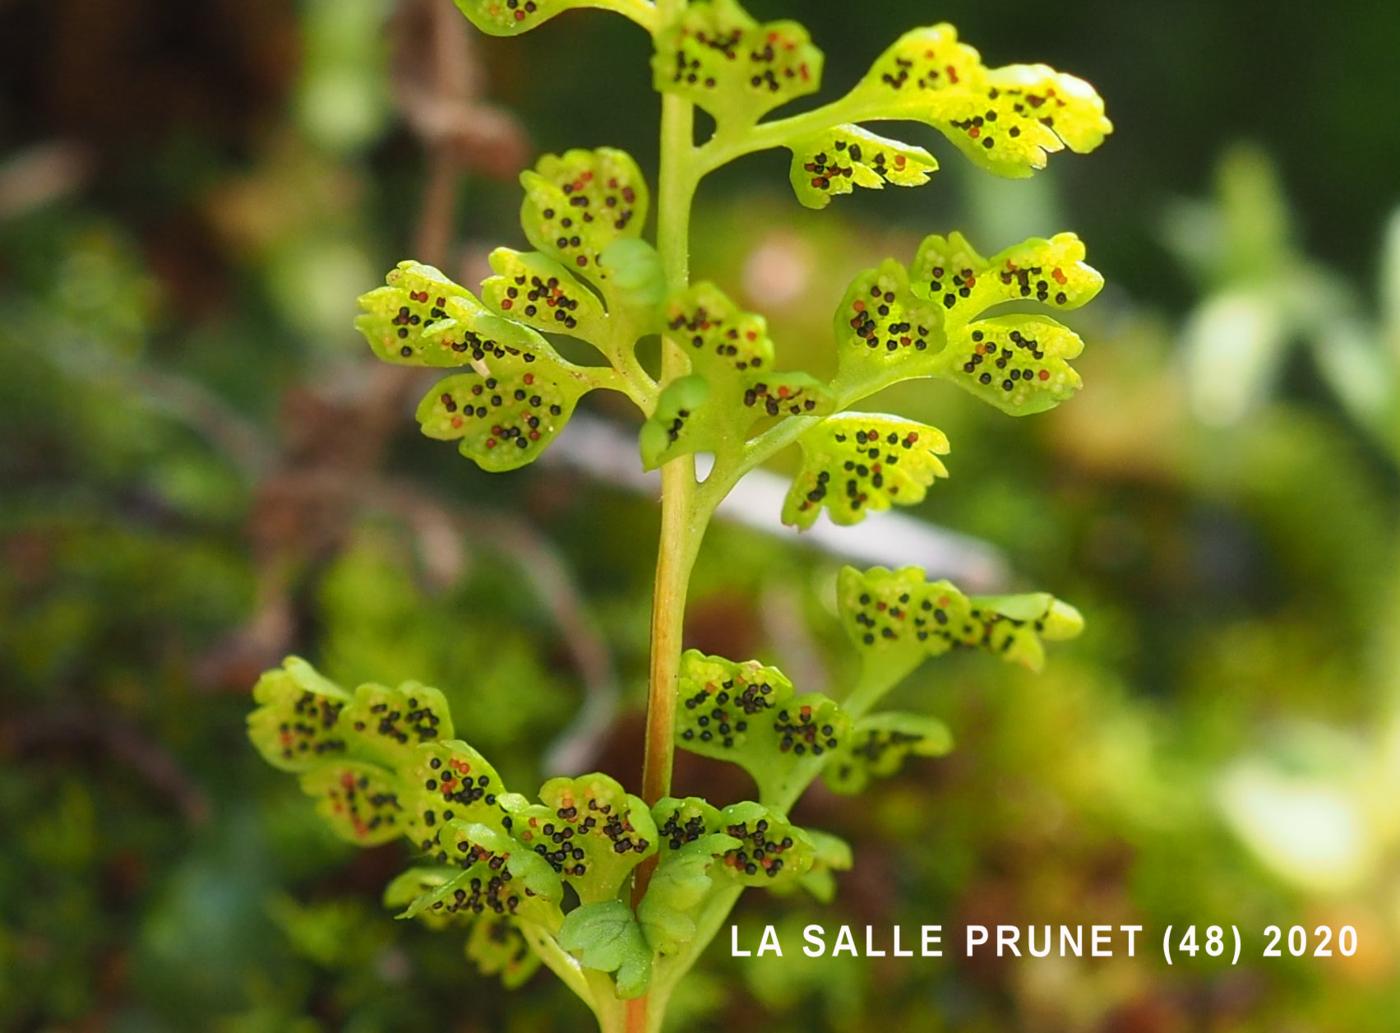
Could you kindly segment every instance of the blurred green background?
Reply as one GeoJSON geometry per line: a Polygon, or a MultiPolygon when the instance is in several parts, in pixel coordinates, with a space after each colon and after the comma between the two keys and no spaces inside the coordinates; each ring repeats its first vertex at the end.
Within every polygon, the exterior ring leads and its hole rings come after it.
{"type": "MultiPolygon", "coordinates": [[[[611,15],[575,13],[515,42],[474,38],[446,0],[7,1],[0,12],[0,1029],[20,1031],[535,1031],[583,1029],[584,1010],[544,975],[513,995],[475,974],[452,938],[393,921],[377,897],[404,859],[398,845],[358,853],[323,834],[293,783],[258,760],[242,732],[255,673],[295,649],[342,681],[421,679],[442,686],[469,738],[522,784],[548,764],[593,763],[636,788],[655,506],[617,470],[633,468],[625,412],[599,404],[556,462],[493,478],[416,435],[410,413],[420,381],[373,362],[350,326],[356,296],[408,254],[475,285],[495,244],[521,245],[514,174],[544,151],[621,145],[654,170],[655,102],[643,34],[611,15]]],[[[828,55],[826,93],[841,92],[902,29],[946,18],[993,64],[1042,60],[1094,82],[1118,130],[1092,157],[1061,157],[1033,181],[992,182],[916,129],[945,166],[927,188],[846,198],[818,214],[795,205],[779,153],[750,159],[707,182],[695,217],[695,269],[768,316],[789,367],[831,368],[830,316],[849,277],[889,253],[908,259],[922,235],[960,227],[983,252],[1066,228],[1080,232],[1110,288],[1073,321],[1086,340],[1083,394],[1057,412],[1018,422],[927,384],[901,388],[902,410],[949,432],[954,477],[913,513],[946,574],[1054,591],[1086,612],[1086,637],[1056,652],[1044,677],[972,661],[930,664],[900,692],[901,703],[947,719],[960,747],[850,801],[813,790],[797,817],[852,840],[857,861],[833,907],[749,895],[739,922],[1104,922],[1356,925],[1363,949],[1354,960],[992,962],[729,961],[719,944],[676,1002],[676,1029],[1392,1033],[1400,1007],[1400,229],[1400,142],[1387,107],[1400,92],[1400,5],[1228,4],[754,3],[757,17],[799,16],[828,55]]],[[[722,523],[707,543],[687,635],[693,646],[778,662],[806,689],[839,689],[852,670],[830,607],[843,547],[722,523]]],[[[683,760],[678,785],[725,803],[749,791],[732,772],[683,760]]],[[[843,533],[856,552],[885,533],[875,520],[843,533]]]]}

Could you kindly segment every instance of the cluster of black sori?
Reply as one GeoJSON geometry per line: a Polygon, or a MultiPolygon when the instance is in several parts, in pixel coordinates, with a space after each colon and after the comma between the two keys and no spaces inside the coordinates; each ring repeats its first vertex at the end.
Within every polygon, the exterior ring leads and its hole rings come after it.
{"type": "Polygon", "coordinates": [[[954,62],[958,60],[957,52],[936,48],[930,48],[921,42],[902,45],[897,53],[893,54],[880,80],[896,92],[912,79],[917,90],[940,90],[959,85],[963,80],[964,69],[960,69],[954,62]]]}
{"type": "Polygon", "coordinates": [[[502,870],[506,860],[505,855],[496,853],[472,842],[464,836],[459,835],[456,840],[455,847],[456,855],[453,859],[460,867],[469,869],[479,864],[483,864],[494,871],[502,870]]]}
{"type": "Polygon", "coordinates": [[[514,442],[517,448],[523,450],[538,442],[548,430],[541,415],[546,409],[551,418],[563,414],[563,405],[551,400],[546,406],[546,393],[554,388],[537,386],[535,373],[523,373],[519,386],[512,388],[505,386],[495,377],[488,377],[467,387],[460,384],[440,394],[438,402],[449,417],[449,421],[454,430],[460,430],[466,419],[494,416],[489,435],[484,442],[486,449],[494,449],[503,442],[514,442]],[[512,412],[508,406],[523,402],[512,412]]]}
{"type": "MultiPolygon", "coordinates": [[[[566,823],[565,811],[577,812],[575,808],[564,808],[558,812],[562,820],[559,824],[548,822],[538,829],[538,834],[549,842],[540,841],[534,844],[534,851],[551,865],[557,873],[579,877],[587,874],[586,854],[580,843],[575,840],[576,835],[591,833],[597,824],[597,819],[591,816],[587,817],[576,826],[566,823]]],[[[532,818],[531,825],[536,824],[532,818]]]]}
{"type": "MultiPolygon", "coordinates": [[[[895,57],[893,62],[896,70],[883,72],[880,79],[884,84],[896,90],[901,89],[910,76],[913,62],[907,58],[895,57]]],[[[926,80],[922,78],[917,81],[920,88],[925,86],[926,80]]],[[[931,73],[936,77],[939,73],[935,72],[931,73]]]]}
{"type": "MultiPolygon", "coordinates": [[[[1069,303],[1069,277],[1060,266],[1052,267],[1048,273],[1042,265],[1019,266],[1009,258],[995,274],[1001,285],[1010,289],[999,293],[1007,299],[1034,297],[1040,303],[1064,305],[1069,303]]],[[[942,295],[943,304],[950,309],[969,297],[978,280],[978,272],[970,267],[951,270],[941,263],[931,267],[928,271],[929,293],[935,297],[942,295]],[[951,271],[951,281],[945,284],[951,271]]],[[[993,272],[985,269],[983,274],[990,276],[993,272]]]]}
{"type": "MultiPolygon", "coordinates": [[[[472,843],[463,836],[459,836],[455,845],[455,856],[444,854],[443,859],[457,864],[473,874],[468,883],[473,889],[473,893],[465,893],[460,889],[454,892],[449,910],[456,911],[468,906],[477,913],[488,907],[497,913],[515,913],[520,901],[519,894],[502,895],[502,891],[515,878],[507,866],[507,856],[472,843]]],[[[534,897],[534,892],[526,886],[521,892],[527,897],[534,897]]]]}
{"type": "MultiPolygon", "coordinates": [[[[596,221],[588,191],[596,188],[596,172],[589,168],[556,185],[565,198],[570,214],[562,213],[553,207],[545,207],[539,212],[544,222],[543,231],[554,238],[555,247],[561,254],[584,248],[585,242],[578,223],[590,224],[596,221]]],[[[601,199],[612,227],[619,232],[625,230],[635,215],[637,195],[633,187],[625,184],[616,177],[609,177],[604,184],[601,199]]],[[[574,255],[575,264],[581,268],[589,267],[590,259],[588,252],[579,252],[574,255]]],[[[601,270],[594,274],[602,277],[601,270]]]]}
{"type": "MultiPolygon", "coordinates": [[[[489,402],[492,407],[499,408],[507,403],[507,397],[499,392],[505,389],[496,377],[488,377],[470,387],[470,396],[489,402]],[[488,397],[486,391],[492,391],[488,397]]],[[[539,410],[544,404],[544,398],[538,391],[531,393],[528,389],[535,385],[535,374],[525,372],[522,376],[522,387],[515,388],[511,394],[515,402],[526,401],[532,409],[539,410]]],[[[486,405],[474,405],[469,398],[461,408],[464,416],[486,417],[489,411],[486,405]]],[[[450,392],[444,392],[439,400],[447,412],[454,413],[459,410],[459,403],[450,392]]],[[[557,404],[551,404],[548,412],[556,417],[562,413],[562,407],[557,404]]]]}
{"type": "MultiPolygon", "coordinates": [[[[1050,300],[1050,281],[1042,277],[1043,270],[1041,266],[1004,269],[999,276],[1004,285],[1011,285],[1014,279],[1021,297],[1029,298],[1033,293],[1038,301],[1045,303],[1050,300]],[[1032,286],[1032,277],[1037,278],[1032,286]]],[[[1049,276],[1059,285],[1066,285],[1068,276],[1059,268],[1054,268],[1049,276]]],[[[1053,298],[1054,304],[1065,305],[1068,301],[1068,295],[1062,290],[1057,290],[1053,298]]]]}
{"type": "Polygon", "coordinates": [[[509,885],[513,877],[508,870],[501,869],[490,874],[483,872],[468,879],[467,886],[456,887],[448,896],[434,902],[431,906],[435,912],[454,914],[465,910],[479,915],[488,909],[497,914],[515,914],[521,900],[520,895],[510,891],[509,885]]]}
{"type": "Polygon", "coordinates": [[[659,827],[658,832],[672,850],[678,850],[683,846],[694,842],[709,832],[706,822],[701,814],[695,813],[682,823],[681,819],[682,809],[676,809],[659,827]]]}
{"type": "MultiPolygon", "coordinates": [[[[910,615],[911,594],[903,591],[893,602],[875,598],[867,591],[858,596],[859,608],[851,618],[863,630],[859,635],[865,645],[875,645],[878,637],[888,642],[894,642],[901,638],[905,629],[904,623],[910,615]]],[[[925,642],[932,634],[953,642],[952,634],[947,630],[950,619],[948,609],[952,604],[952,599],[947,596],[921,599],[913,616],[916,638],[925,642]]]]}
{"type": "Polygon", "coordinates": [[[780,710],[773,726],[779,737],[779,748],[783,753],[792,752],[800,757],[810,751],[814,756],[821,756],[829,749],[835,749],[838,745],[834,726],[829,723],[817,724],[813,715],[813,708],[806,704],[780,710]]]}
{"type": "Polygon", "coordinates": [[[923,326],[916,326],[910,321],[890,317],[897,307],[895,291],[883,290],[877,282],[869,288],[868,299],[859,297],[852,302],[852,315],[848,322],[858,337],[862,338],[870,349],[880,348],[882,341],[887,352],[892,352],[911,347],[918,352],[928,349],[929,330],[923,326]],[[888,323],[882,329],[879,321],[889,319],[888,323]]]}
{"type": "Polygon", "coordinates": [[[709,342],[713,342],[713,355],[721,359],[735,359],[734,366],[739,371],[759,368],[763,362],[762,356],[745,347],[745,339],[750,344],[758,339],[758,331],[752,329],[744,333],[744,340],[741,340],[741,330],[734,326],[726,326],[725,319],[710,313],[704,306],[698,306],[689,314],[682,310],[672,317],[668,325],[672,331],[685,330],[691,334],[690,344],[697,349],[704,349],[709,342]],[[741,358],[741,346],[746,348],[741,358]]]}
{"type": "MultiPolygon", "coordinates": [[[[968,630],[969,638],[966,644],[972,646],[979,646],[990,653],[1004,653],[1010,650],[1016,640],[1018,633],[1028,622],[993,612],[987,613],[979,609],[972,609],[970,615],[980,633],[975,638],[972,628],[968,630]]],[[[1037,620],[1032,623],[1035,632],[1040,633],[1044,628],[1044,620],[1037,620]]]]}
{"type": "Polygon", "coordinates": [[[755,875],[762,869],[769,878],[775,877],[781,872],[784,863],[781,856],[795,844],[791,836],[784,836],[780,839],[772,839],[768,837],[769,823],[766,819],[760,819],[750,827],[742,822],[728,826],[725,831],[731,836],[741,841],[740,845],[723,854],[725,865],[750,876],[755,875]]]}
{"type": "MultiPolygon", "coordinates": [[[[869,500],[869,494],[863,489],[865,480],[875,490],[885,490],[885,468],[898,465],[901,453],[892,449],[911,450],[920,438],[917,432],[909,432],[902,439],[896,432],[888,432],[883,442],[892,450],[884,451],[878,431],[873,428],[869,430],[858,430],[854,435],[856,458],[846,459],[841,466],[844,471],[852,475],[845,480],[845,494],[852,509],[857,511],[869,500]]],[[[820,471],[813,487],[807,494],[807,502],[814,504],[824,499],[829,489],[829,475],[827,471],[820,471]]],[[[847,447],[853,436],[838,431],[831,436],[834,444],[847,447]]],[[[898,495],[898,484],[889,486],[889,495],[898,495]]]]}
{"type": "Polygon", "coordinates": [[[689,410],[683,408],[678,410],[675,416],[667,428],[668,440],[673,443],[678,441],[691,414],[689,410]]]}
{"type": "Polygon", "coordinates": [[[816,479],[812,486],[807,492],[801,509],[808,510],[814,505],[820,504],[826,497],[831,476],[829,471],[822,470],[817,472],[816,479]]]}
{"type": "MultiPolygon", "coordinates": [[[[714,51],[723,56],[726,61],[732,60],[736,57],[739,45],[743,37],[743,29],[735,28],[726,32],[711,34],[701,31],[696,31],[692,34],[695,42],[700,46],[714,51]]],[[[684,46],[677,47],[675,54],[676,62],[673,77],[673,83],[695,85],[699,83],[702,64],[701,58],[687,56],[684,46]]],[[[713,76],[706,76],[703,84],[706,89],[713,89],[718,84],[713,76]]]]}
{"type": "MultiPolygon", "coordinates": [[[[445,317],[446,296],[437,296],[434,300],[433,304],[429,305],[430,293],[426,290],[408,292],[408,297],[411,304],[401,305],[391,323],[399,328],[396,332],[399,339],[406,340],[411,333],[415,334],[427,329],[437,320],[445,317]]],[[[415,349],[407,343],[400,347],[400,354],[406,358],[411,357],[415,349]]]]}
{"type": "MultiPolygon", "coordinates": [[[[824,151],[818,153],[803,165],[804,170],[812,174],[809,185],[819,190],[828,190],[831,186],[832,179],[849,178],[853,175],[853,165],[841,166],[824,151]]],[[[858,162],[859,147],[853,149],[850,156],[853,162],[858,162]]],[[[838,148],[842,148],[843,144],[837,144],[838,148]]]]}
{"type": "MultiPolygon", "coordinates": [[[[755,88],[765,88],[772,93],[778,92],[782,85],[774,68],[777,53],[771,42],[759,49],[751,50],[749,54],[750,61],[757,65],[766,66],[750,76],[750,85],[755,88]]],[[[800,69],[789,66],[781,70],[782,79],[792,80],[798,77],[800,69]]]]}
{"type": "Polygon", "coordinates": [[[505,298],[500,301],[501,310],[510,311],[520,302],[521,291],[525,291],[525,299],[520,311],[528,318],[537,318],[540,303],[554,310],[554,321],[571,330],[577,327],[577,320],[573,313],[579,307],[579,300],[565,293],[557,277],[545,278],[520,274],[513,278],[514,285],[507,288],[505,298]]]}
{"type": "MultiPolygon", "coordinates": [[[[888,180],[890,172],[890,161],[885,151],[879,150],[867,159],[860,143],[849,143],[845,140],[836,140],[834,144],[834,150],[845,154],[850,163],[842,166],[839,154],[834,158],[825,151],[817,152],[802,168],[812,174],[810,185],[819,190],[830,190],[833,179],[852,178],[854,165],[864,163],[882,179],[888,180]]],[[[907,162],[905,155],[897,154],[893,160],[894,171],[902,171],[907,162]]]]}
{"type": "MultiPolygon", "coordinates": [[[[644,853],[650,845],[649,841],[637,835],[630,821],[620,813],[609,813],[611,805],[604,805],[598,809],[606,815],[602,833],[611,841],[615,853],[622,854],[632,851],[644,853]]],[[[591,806],[596,801],[590,801],[591,806]]]]}
{"type": "Polygon", "coordinates": [[[537,6],[534,0],[506,0],[506,8],[513,12],[512,16],[515,21],[524,21],[526,17],[537,12],[537,6]]]}
{"type": "MultiPolygon", "coordinates": [[[[633,218],[636,193],[632,187],[624,185],[614,176],[606,181],[602,198],[604,207],[610,209],[613,228],[619,231],[625,230],[633,218]]],[[[560,189],[569,199],[568,203],[572,208],[587,209],[590,205],[590,199],[583,191],[594,182],[595,175],[591,170],[580,175],[577,179],[561,184],[560,189]]],[[[592,212],[583,211],[582,218],[586,224],[596,221],[592,212]]],[[[569,220],[563,219],[560,224],[568,228],[569,220]]],[[[544,217],[552,218],[547,210],[544,217]]]]}
{"type": "MultiPolygon", "coordinates": [[[[375,733],[404,745],[414,737],[418,743],[436,741],[439,737],[440,717],[432,708],[422,705],[416,697],[406,699],[406,710],[392,709],[389,703],[381,701],[372,705],[369,710],[375,718],[375,733]],[[404,722],[408,725],[405,731],[404,722]]],[[[367,724],[363,719],[355,721],[353,727],[356,732],[365,732],[367,724]]]]}
{"type": "MultiPolygon", "coordinates": [[[[445,803],[457,803],[468,806],[484,799],[487,804],[495,804],[495,793],[488,791],[493,781],[487,773],[472,777],[469,765],[464,762],[449,760],[447,764],[449,770],[443,772],[444,761],[438,757],[432,757],[427,764],[432,772],[441,772],[435,777],[431,776],[425,781],[424,788],[431,792],[438,793],[445,803]]],[[[445,811],[442,816],[444,821],[452,820],[452,815],[445,811]]]]}
{"type": "MultiPolygon", "coordinates": [[[[489,805],[497,803],[491,776],[486,774],[472,775],[469,763],[451,757],[445,762],[441,757],[432,757],[428,762],[429,773],[422,784],[433,800],[441,800],[443,805],[440,814],[436,804],[422,808],[420,815],[422,823],[430,829],[436,827],[439,821],[447,822],[458,816],[452,805],[460,805],[465,808],[482,801],[489,805]]],[[[430,833],[419,844],[424,851],[431,851],[435,845],[430,833]]]]}
{"type": "MultiPolygon", "coordinates": [[[[558,228],[551,231],[559,234],[555,239],[555,245],[558,250],[563,252],[573,248],[581,248],[583,243],[582,237],[576,230],[573,218],[569,216],[564,216],[558,220],[558,228]]],[[[553,208],[545,208],[542,212],[543,219],[552,224],[558,214],[553,208]]],[[[576,264],[584,268],[588,263],[588,255],[581,254],[576,257],[576,264]]],[[[586,221],[593,222],[592,214],[585,213],[584,217],[586,221]]]]}
{"type": "Polygon", "coordinates": [[[765,89],[770,93],[777,93],[785,87],[805,91],[815,87],[813,71],[806,59],[805,32],[777,28],[773,25],[759,26],[752,34],[758,40],[751,48],[748,55],[752,68],[749,83],[755,89],[765,89]]]}
{"type": "MultiPolygon", "coordinates": [[[[980,140],[981,145],[986,149],[990,150],[995,146],[996,138],[993,134],[994,124],[998,118],[998,113],[994,110],[989,110],[983,115],[979,115],[961,120],[951,120],[950,124],[966,133],[971,140],[980,140]]],[[[1018,127],[1012,126],[1011,131],[1011,136],[1019,136],[1020,132],[1018,127]]]]}
{"type": "Polygon", "coordinates": [[[893,730],[870,730],[861,742],[852,747],[851,753],[863,758],[873,765],[879,761],[889,750],[900,748],[906,749],[911,748],[923,740],[924,735],[893,730]]]}
{"type": "Polygon", "coordinates": [[[382,787],[372,790],[369,776],[346,769],[329,787],[327,791],[333,803],[342,805],[346,819],[357,835],[365,836],[385,826],[392,827],[398,825],[398,816],[402,809],[396,791],[382,787]]]}
{"type": "Polygon", "coordinates": [[[818,401],[801,388],[794,390],[781,384],[773,391],[767,383],[757,382],[745,390],[744,403],[750,409],[761,402],[768,416],[778,416],[785,407],[791,416],[812,412],[816,407],[818,401]]]}
{"type": "MultiPolygon", "coordinates": [[[[869,159],[868,164],[871,169],[883,179],[888,179],[890,172],[888,165],[892,164],[895,172],[902,172],[908,160],[904,154],[895,154],[892,160],[888,158],[885,151],[879,150],[869,159]]],[[[843,150],[847,151],[851,160],[858,163],[863,160],[863,152],[860,144],[854,143],[847,145],[846,141],[836,141],[835,147],[838,151],[843,150]]]]}
{"type": "MultiPolygon", "coordinates": [[[[684,51],[678,47],[675,53],[675,67],[672,80],[674,83],[696,85],[700,80],[701,61],[697,58],[688,58],[684,51]]],[[[706,76],[704,80],[704,88],[711,89],[716,86],[716,80],[711,76],[706,76]]],[[[701,34],[697,34],[703,43],[705,37],[701,34]]],[[[733,35],[737,41],[738,32],[733,35]]]]}
{"type": "Polygon", "coordinates": [[[940,630],[938,635],[956,647],[969,648],[980,648],[990,653],[996,654],[1008,652],[1015,642],[1021,629],[1029,623],[1036,633],[1044,631],[1044,621],[1040,619],[1029,622],[998,613],[972,608],[961,626],[961,638],[953,632],[940,630]]]}
{"type": "Polygon", "coordinates": [[[520,359],[527,364],[536,362],[537,354],[529,349],[505,346],[493,339],[484,337],[472,330],[464,330],[462,341],[449,344],[454,351],[470,353],[471,361],[481,361],[489,357],[500,359],[509,355],[520,359]]]}
{"type": "Polygon", "coordinates": [[[898,600],[899,605],[890,605],[883,601],[875,602],[869,593],[862,593],[859,597],[859,602],[862,608],[854,614],[853,619],[856,624],[866,629],[861,634],[862,641],[867,645],[874,645],[876,641],[876,629],[881,637],[889,642],[901,637],[896,625],[888,623],[882,624],[868,609],[873,604],[877,612],[887,614],[892,621],[903,621],[907,615],[907,611],[902,607],[908,604],[910,597],[908,593],[902,593],[898,600]]]}
{"type": "Polygon", "coordinates": [[[707,686],[684,701],[685,709],[702,711],[694,720],[699,729],[685,728],[680,735],[686,741],[712,742],[717,736],[725,747],[734,746],[734,736],[748,731],[748,722],[742,718],[734,720],[726,707],[732,702],[750,716],[771,706],[767,698],[773,691],[771,684],[739,682],[743,689],[735,694],[736,679],[728,679],[712,694],[707,686]]]}
{"type": "Polygon", "coordinates": [[[318,755],[341,753],[346,749],[345,740],[329,736],[335,727],[344,704],[308,691],[299,696],[293,706],[294,719],[279,723],[278,730],[282,756],[290,761],[297,754],[314,753],[318,755]]]}
{"type": "MultiPolygon", "coordinates": [[[[1009,87],[1003,90],[1009,97],[1022,99],[1013,101],[1012,110],[1014,115],[1027,122],[1037,117],[1034,113],[1039,110],[1048,102],[1053,101],[1056,108],[1066,107],[1065,101],[1057,95],[1054,88],[1048,88],[1044,96],[1021,88],[1009,87]]],[[[1046,126],[1054,128],[1054,115],[1047,114],[1038,116],[1039,121],[1046,126]]],[[[1022,131],[1014,124],[1007,133],[1012,137],[1018,137],[1022,131]]],[[[997,99],[1002,91],[994,88],[987,93],[991,100],[997,99]]]]}
{"type": "MultiPolygon", "coordinates": [[[[767,681],[747,682],[739,679],[740,690],[734,697],[734,702],[747,714],[752,715],[771,707],[770,697],[774,691],[772,685],[767,681]]],[[[730,680],[723,683],[716,701],[722,704],[728,702],[735,685],[735,680],[730,680]]]]}
{"type": "Polygon", "coordinates": [[[557,821],[545,821],[542,825],[539,818],[531,818],[522,838],[541,836],[544,841],[532,843],[534,851],[550,863],[558,873],[578,877],[586,875],[588,870],[587,853],[584,847],[584,836],[600,836],[607,840],[613,852],[620,855],[630,852],[644,853],[650,845],[649,841],[637,835],[629,820],[611,804],[589,799],[586,813],[581,813],[576,805],[567,801],[555,811],[557,821]]]}
{"type": "Polygon", "coordinates": [[[942,301],[945,307],[951,309],[957,304],[960,298],[964,299],[969,297],[972,289],[976,283],[975,271],[969,267],[952,272],[951,283],[945,293],[943,280],[948,274],[948,270],[942,266],[934,266],[930,271],[929,291],[934,296],[942,294],[942,301]]]}
{"type": "Polygon", "coordinates": [[[1031,382],[1036,375],[1042,381],[1049,380],[1051,373],[1043,367],[1038,370],[1028,367],[1008,367],[1017,357],[1012,348],[1029,352],[1032,359],[1041,360],[1045,357],[1037,340],[1027,337],[1017,330],[1011,331],[1008,335],[1011,345],[1004,344],[999,348],[993,340],[986,340],[986,334],[979,329],[971,333],[973,349],[962,368],[967,374],[974,374],[984,361],[993,361],[999,373],[984,371],[978,377],[980,384],[987,385],[1000,378],[1002,389],[1008,392],[1014,389],[1018,381],[1031,382]]]}
{"type": "MultiPolygon", "coordinates": [[[[935,600],[926,598],[921,601],[919,607],[920,612],[915,615],[914,622],[916,630],[916,637],[921,641],[925,641],[933,635],[952,642],[952,634],[947,629],[950,619],[944,600],[935,600]]],[[[907,603],[909,597],[907,593],[900,596],[901,602],[907,603]]]]}

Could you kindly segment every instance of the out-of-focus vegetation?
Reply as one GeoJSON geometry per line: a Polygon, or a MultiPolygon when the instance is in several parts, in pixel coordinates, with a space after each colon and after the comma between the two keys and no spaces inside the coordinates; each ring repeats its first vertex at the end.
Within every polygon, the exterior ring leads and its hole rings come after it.
{"type": "MultiPolygon", "coordinates": [[[[646,156],[652,119],[643,38],[609,19],[565,18],[521,40],[479,47],[446,0],[174,5],[67,2],[0,9],[5,89],[0,116],[0,812],[0,1027],[19,1030],[549,1030],[566,1028],[575,1004],[543,977],[520,995],[481,981],[448,940],[392,919],[376,900],[402,848],[353,853],[304,819],[304,799],[248,749],[242,726],[252,677],[294,647],[346,681],[418,677],[447,691],[456,717],[508,777],[528,781],[543,745],[634,782],[653,536],[651,497],[605,477],[607,438],[575,460],[490,479],[410,433],[414,378],[372,365],[350,326],[356,293],[410,251],[475,284],[487,245],[516,242],[514,173],[537,150],[609,142],[646,156]]],[[[814,792],[802,809],[855,844],[858,861],[830,912],[746,899],[739,922],[1100,921],[1355,924],[1364,944],[1358,958],[1164,966],[1151,959],[1069,962],[728,961],[719,947],[676,1005],[678,1029],[1390,1031],[1400,1001],[1400,231],[1392,217],[1399,136],[1377,132],[1375,99],[1397,92],[1385,42],[1400,33],[1400,11],[1364,4],[1319,15],[1276,5],[1081,5],[1020,15],[953,2],[800,12],[830,56],[832,82],[850,80],[900,27],[947,17],[997,62],[1030,52],[1086,74],[1107,98],[1119,131],[1094,162],[1063,165],[1029,184],[984,183],[949,162],[926,191],[858,197],[819,215],[791,203],[780,163],[757,159],[728,173],[699,200],[696,270],[743,270],[726,288],[768,317],[796,366],[831,363],[830,314],[854,272],[956,221],[991,247],[1073,225],[1089,243],[1114,292],[1079,319],[1086,390],[1073,406],[1013,427],[950,390],[904,387],[901,405],[949,431],[958,486],[918,509],[930,523],[1012,547],[1010,584],[1051,583],[1089,616],[1089,630],[1042,679],[980,665],[931,667],[899,691],[912,708],[938,711],[960,740],[948,760],[918,763],[856,804],[814,792]]],[[[839,559],[802,542],[723,525],[710,538],[688,638],[702,649],[775,661],[813,690],[846,678],[833,615],[793,585],[827,599],[839,559]]],[[[725,800],[722,769],[686,759],[677,788],[725,800]]]]}

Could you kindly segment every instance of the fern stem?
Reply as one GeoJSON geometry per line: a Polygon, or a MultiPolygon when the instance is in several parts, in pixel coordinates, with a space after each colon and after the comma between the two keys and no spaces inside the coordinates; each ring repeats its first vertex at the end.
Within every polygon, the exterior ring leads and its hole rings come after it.
{"type": "MultiPolygon", "coordinates": [[[[673,766],[675,701],[688,581],[706,521],[695,512],[696,479],[693,456],[683,456],[662,467],[661,528],[651,622],[651,656],[642,797],[650,804],[669,793],[673,766]]],[[[662,99],[657,243],[669,294],[685,290],[689,281],[689,226],[692,201],[697,183],[693,168],[694,140],[694,111],[691,102],[667,93],[662,99]]],[[[663,386],[688,372],[688,359],[680,345],[669,337],[663,339],[660,382],[663,386]]],[[[686,5],[686,0],[659,0],[657,11],[661,26],[678,16],[686,5]]]]}
{"type": "MultiPolygon", "coordinates": [[[[708,508],[697,511],[694,457],[687,456],[670,461],[662,469],[661,526],[651,620],[651,651],[642,788],[643,799],[650,805],[670,792],[674,755],[674,724],[680,656],[683,645],[684,615],[689,577],[708,521],[708,508]]],[[[689,280],[689,213],[697,182],[694,170],[694,113],[692,103],[669,93],[662,100],[657,242],[669,294],[684,290],[689,280]]],[[[654,993],[629,1004],[626,1023],[627,1033],[649,1033],[660,1028],[667,995],[654,993]]],[[[676,341],[663,338],[660,382],[663,386],[688,371],[688,359],[676,341]]],[[[658,24],[663,26],[683,12],[686,0],[658,0],[658,24]]],[[[639,866],[632,886],[634,904],[644,896],[655,861],[639,866]]]]}
{"type": "MultiPolygon", "coordinates": [[[[684,608],[690,571],[704,530],[704,520],[697,520],[693,504],[696,487],[693,457],[687,456],[668,462],[662,470],[661,527],[651,623],[651,656],[642,796],[650,804],[669,793],[674,751],[673,735],[676,685],[682,641],[684,608]]],[[[696,183],[688,163],[693,150],[693,108],[688,102],[669,94],[663,98],[661,161],[657,239],[669,293],[684,290],[688,282],[689,212],[696,183]]],[[[688,360],[676,341],[664,339],[660,382],[664,385],[687,371],[688,360]]]]}

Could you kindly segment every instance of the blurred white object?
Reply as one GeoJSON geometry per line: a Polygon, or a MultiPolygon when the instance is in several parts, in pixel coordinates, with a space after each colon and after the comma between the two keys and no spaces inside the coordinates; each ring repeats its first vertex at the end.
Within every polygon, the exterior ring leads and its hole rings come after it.
{"type": "Polygon", "coordinates": [[[1382,853],[1382,827],[1367,789],[1374,785],[1371,750],[1353,738],[1318,725],[1307,724],[1289,728],[1283,737],[1264,750],[1238,760],[1222,772],[1217,799],[1227,824],[1264,866],[1294,885],[1313,892],[1340,893],[1363,887],[1374,875],[1382,853]]]}
{"type": "MultiPolygon", "coordinates": [[[[853,527],[841,527],[823,520],[800,534],[781,522],[780,516],[789,481],[762,468],[749,473],[719,507],[717,516],[800,544],[810,546],[859,565],[919,566],[933,577],[948,577],[974,593],[1006,588],[1011,576],[1003,556],[994,547],[979,539],[953,532],[896,512],[872,513],[864,522],[853,527]]],[[[660,493],[660,473],[642,470],[634,435],[611,423],[579,412],[553,446],[542,455],[541,462],[572,467],[607,483],[652,495],[660,493]]],[[[702,476],[708,470],[708,457],[697,457],[697,468],[702,476]]]]}
{"type": "Polygon", "coordinates": [[[1283,357],[1286,331],[1280,308],[1262,290],[1230,290],[1214,296],[1193,313],[1185,330],[1187,381],[1194,413],[1204,424],[1225,427],[1240,422],[1272,389],[1283,357]]]}

